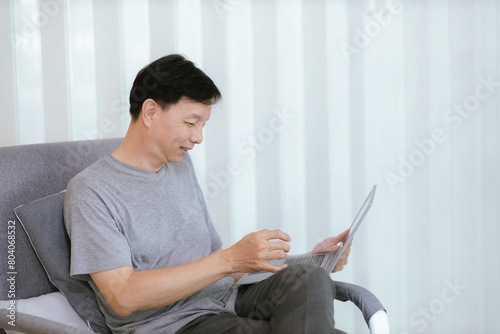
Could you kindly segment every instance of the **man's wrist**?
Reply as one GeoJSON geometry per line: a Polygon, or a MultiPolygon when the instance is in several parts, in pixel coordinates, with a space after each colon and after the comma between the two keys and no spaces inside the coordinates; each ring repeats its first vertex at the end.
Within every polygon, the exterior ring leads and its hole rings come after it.
{"type": "Polygon", "coordinates": [[[230,275],[237,272],[237,271],[233,269],[231,258],[228,248],[223,250],[222,249],[212,254],[215,258],[217,262],[217,266],[221,268],[222,273],[226,276],[230,275]]]}

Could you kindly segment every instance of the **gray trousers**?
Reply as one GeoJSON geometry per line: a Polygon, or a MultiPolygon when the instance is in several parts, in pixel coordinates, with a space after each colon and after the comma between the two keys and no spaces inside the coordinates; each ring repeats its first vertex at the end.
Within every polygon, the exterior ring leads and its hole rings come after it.
{"type": "Polygon", "coordinates": [[[334,329],[333,302],[336,292],[334,283],[324,269],[313,265],[305,264],[293,265],[258,283],[251,285],[243,285],[239,289],[235,305],[236,315],[226,313],[202,315],[177,332],[177,334],[194,334],[209,333],[220,334],[224,333],[245,334],[257,333],[262,334],[270,333],[275,334],[284,333],[288,334],[311,333],[317,334],[326,333],[345,333],[334,329]]]}

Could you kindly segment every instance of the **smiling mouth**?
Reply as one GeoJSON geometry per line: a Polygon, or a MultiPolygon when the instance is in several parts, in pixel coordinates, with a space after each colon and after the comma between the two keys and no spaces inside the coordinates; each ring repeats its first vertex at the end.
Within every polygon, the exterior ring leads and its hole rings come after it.
{"type": "Polygon", "coordinates": [[[187,151],[192,149],[193,148],[180,147],[181,149],[187,152],[187,151]]]}

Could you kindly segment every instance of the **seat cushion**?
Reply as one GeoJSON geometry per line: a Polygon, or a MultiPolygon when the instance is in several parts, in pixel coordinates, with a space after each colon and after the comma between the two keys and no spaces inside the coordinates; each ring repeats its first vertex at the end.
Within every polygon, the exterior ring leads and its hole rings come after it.
{"type": "Polygon", "coordinates": [[[20,206],[14,209],[16,216],[26,233],[34,250],[50,280],[66,297],[69,303],[80,317],[95,331],[99,333],[111,333],[100,310],[93,290],[87,282],[75,279],[70,277],[70,241],[65,229],[63,218],[63,203],[65,191],[48,196],[25,205],[20,206]]]}
{"type": "MultiPolygon", "coordinates": [[[[61,330],[67,327],[77,328],[81,329],[88,330],[87,324],[83,321],[70,305],[67,300],[61,292],[55,292],[27,299],[16,300],[15,309],[16,314],[21,313],[38,317],[42,319],[49,320],[59,324],[61,330]]],[[[0,309],[9,309],[11,306],[10,301],[6,300],[0,302],[0,309]]],[[[16,321],[18,326],[20,324],[16,321]]],[[[34,330],[38,328],[33,328],[34,330]]]]}

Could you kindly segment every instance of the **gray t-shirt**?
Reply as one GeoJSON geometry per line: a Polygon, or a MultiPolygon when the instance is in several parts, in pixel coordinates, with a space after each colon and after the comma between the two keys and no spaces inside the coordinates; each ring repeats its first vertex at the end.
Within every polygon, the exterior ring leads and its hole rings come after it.
{"type": "Polygon", "coordinates": [[[195,176],[189,157],[185,156],[181,161],[165,165],[156,173],[125,164],[108,155],[87,168],[72,179],[68,185],[64,206],[65,225],[71,240],[71,275],[78,279],[87,280],[95,292],[101,309],[109,326],[114,333],[173,333],[202,314],[226,312],[234,314],[234,304],[237,292],[232,278],[226,277],[190,296],[177,302],[158,309],[136,312],[126,317],[118,316],[105,300],[88,274],[132,265],[134,271],[150,270],[181,265],[208,255],[221,247],[221,241],[208,214],[203,197],[195,176]]]}

